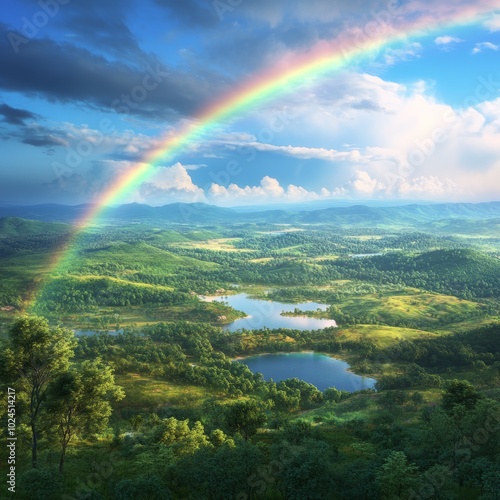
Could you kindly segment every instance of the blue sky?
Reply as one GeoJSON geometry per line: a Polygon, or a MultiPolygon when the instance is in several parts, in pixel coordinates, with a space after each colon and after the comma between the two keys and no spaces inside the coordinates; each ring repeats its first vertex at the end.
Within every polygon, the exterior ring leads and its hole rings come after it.
{"type": "Polygon", "coordinates": [[[322,46],[335,47],[339,40],[348,40],[374,23],[388,32],[409,32],[415,24],[436,23],[435,31],[409,36],[341,70],[310,79],[218,124],[200,138],[172,156],[158,161],[149,178],[120,201],[161,205],[178,201],[201,201],[222,205],[235,205],[315,201],[366,200],[488,201],[500,199],[500,8],[495,0],[439,2],[427,0],[354,0],[348,2],[325,0],[106,0],[37,0],[20,0],[1,12],[0,73],[0,204],[68,203],[95,202],[122,175],[146,158],[170,134],[196,119],[201,110],[284,59],[293,60],[322,46]],[[451,27],[450,20],[462,15],[463,20],[477,14],[477,21],[451,27]]]}

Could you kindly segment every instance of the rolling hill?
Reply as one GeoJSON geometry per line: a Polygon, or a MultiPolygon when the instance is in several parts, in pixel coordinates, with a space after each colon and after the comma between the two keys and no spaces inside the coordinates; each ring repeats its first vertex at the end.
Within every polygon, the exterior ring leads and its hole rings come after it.
{"type": "Polygon", "coordinates": [[[500,296],[500,259],[496,258],[475,250],[467,249],[453,249],[449,250],[436,250],[415,255],[409,255],[401,253],[391,253],[364,259],[341,259],[325,263],[338,269],[345,278],[363,279],[376,282],[389,282],[457,296],[463,298],[474,298],[496,297],[500,296]]]}
{"type": "Polygon", "coordinates": [[[67,224],[61,223],[48,223],[35,220],[27,220],[17,217],[8,217],[0,219],[0,237],[13,236],[40,235],[49,234],[60,234],[68,232],[70,228],[67,224]]]}

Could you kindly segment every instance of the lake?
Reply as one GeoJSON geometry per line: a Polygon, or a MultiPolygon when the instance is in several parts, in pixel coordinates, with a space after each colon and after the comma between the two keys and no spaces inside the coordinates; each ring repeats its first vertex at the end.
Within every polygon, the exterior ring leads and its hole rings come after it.
{"type": "Polygon", "coordinates": [[[353,392],[363,389],[373,388],[377,380],[358,375],[349,371],[350,365],[344,361],[332,358],[327,355],[309,352],[297,353],[264,354],[241,359],[237,361],[246,364],[253,373],[261,372],[266,380],[272,379],[276,382],[289,378],[298,378],[314,385],[322,391],[330,387],[335,387],[339,390],[353,392]]]}
{"type": "Polygon", "coordinates": [[[313,330],[322,329],[328,327],[337,327],[335,320],[326,319],[312,318],[306,316],[294,317],[281,315],[282,311],[289,312],[293,312],[296,308],[302,311],[315,311],[319,309],[325,312],[329,306],[313,302],[309,302],[297,304],[290,304],[250,298],[247,294],[238,294],[221,297],[206,297],[205,300],[213,302],[217,301],[229,304],[232,308],[246,313],[248,317],[239,319],[225,326],[224,329],[232,332],[242,329],[254,330],[266,327],[271,329],[278,328],[284,328],[300,330],[313,330]]]}

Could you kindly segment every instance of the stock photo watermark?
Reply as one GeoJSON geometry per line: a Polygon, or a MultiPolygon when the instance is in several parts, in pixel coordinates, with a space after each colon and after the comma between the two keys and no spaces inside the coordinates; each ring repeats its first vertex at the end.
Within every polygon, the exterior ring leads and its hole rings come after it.
{"type": "Polygon", "coordinates": [[[15,389],[9,387],[7,391],[7,463],[8,467],[7,476],[7,488],[10,493],[15,493],[16,487],[16,444],[17,440],[16,431],[16,393],[15,389]]]}
{"type": "MultiPolygon", "coordinates": [[[[116,124],[110,118],[104,118],[99,121],[97,136],[94,140],[84,139],[80,140],[74,147],[67,147],[65,159],[64,163],[56,161],[52,162],[52,167],[56,178],[74,173],[75,169],[79,167],[85,159],[89,159],[95,151],[104,141],[106,137],[116,131],[116,124]]],[[[158,62],[155,68],[147,65],[146,72],[140,80],[140,84],[132,87],[128,93],[124,93],[111,102],[111,107],[117,114],[126,114],[137,107],[141,103],[147,99],[149,93],[157,89],[168,75],[158,62]]]]}
{"type": "Polygon", "coordinates": [[[117,464],[120,460],[120,456],[119,452],[111,452],[107,459],[100,462],[99,463],[95,462],[92,465],[93,471],[86,476],[83,481],[80,477],[78,480],[78,485],[76,491],[74,492],[74,496],[66,494],[62,495],[61,500],[83,500],[90,497],[94,493],[106,482],[110,480],[117,464]]]}
{"type": "MultiPolygon", "coordinates": [[[[408,155],[408,163],[405,174],[413,173],[416,169],[424,165],[427,160],[437,151],[438,147],[450,140],[450,135],[451,129],[461,123],[465,118],[450,107],[443,115],[443,126],[434,128],[427,138],[415,141],[415,148],[410,151],[408,155]]],[[[493,97],[497,96],[500,89],[500,74],[497,76],[491,74],[487,76],[482,75],[477,78],[478,84],[475,88],[473,93],[466,97],[462,102],[462,106],[465,110],[476,107],[481,103],[493,97]]]]}
{"type": "Polygon", "coordinates": [[[223,21],[226,14],[232,12],[244,2],[244,0],[214,0],[212,3],[213,8],[215,11],[220,21],[223,21]]]}
{"type": "Polygon", "coordinates": [[[36,3],[41,8],[28,17],[24,16],[21,19],[21,23],[20,34],[12,31],[7,33],[7,38],[12,48],[17,55],[20,51],[21,47],[29,43],[29,41],[37,36],[42,29],[46,27],[49,23],[60,11],[60,7],[68,4],[72,0],[40,0],[36,3]]]}

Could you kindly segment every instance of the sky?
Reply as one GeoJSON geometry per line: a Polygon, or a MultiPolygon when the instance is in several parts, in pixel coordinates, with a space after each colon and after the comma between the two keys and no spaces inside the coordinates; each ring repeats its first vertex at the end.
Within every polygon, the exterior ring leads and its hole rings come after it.
{"type": "Polygon", "coordinates": [[[347,62],[340,68],[309,74],[211,124],[177,150],[151,161],[147,176],[125,190],[112,201],[163,205],[175,202],[203,202],[224,206],[350,200],[478,202],[500,200],[500,0],[435,2],[431,0],[149,0],[17,0],[0,12],[0,205],[51,203],[97,203],[128,172],[149,160],[165,141],[187,126],[197,127],[204,110],[275,73],[314,58],[318,51],[334,54],[359,47],[374,37],[388,42],[347,62]]]}

